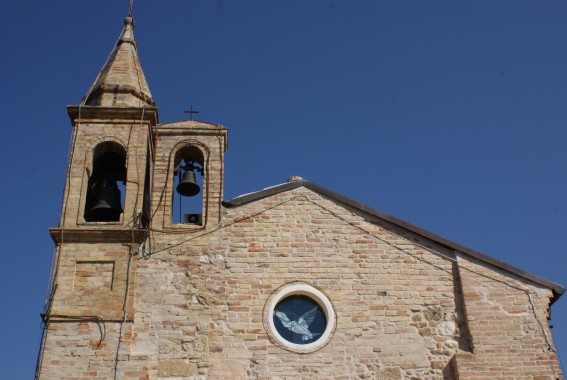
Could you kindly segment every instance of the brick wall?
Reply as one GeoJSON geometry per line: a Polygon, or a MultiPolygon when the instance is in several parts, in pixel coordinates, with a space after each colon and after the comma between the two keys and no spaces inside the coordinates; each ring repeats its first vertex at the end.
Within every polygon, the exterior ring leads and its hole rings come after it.
{"type": "MultiPolygon", "coordinates": [[[[374,220],[302,188],[226,211],[222,226],[218,230],[191,234],[154,233],[154,250],[135,257],[135,285],[131,294],[135,308],[133,322],[124,324],[118,367],[119,378],[132,379],[207,376],[211,378],[361,378],[503,378],[562,378],[551,343],[543,334],[550,334],[545,318],[550,292],[470,261],[431,242],[419,238],[379,220],[374,220]],[[330,342],[318,352],[299,354],[280,348],[269,339],[263,317],[266,301],[280,286],[297,281],[309,284],[323,291],[332,302],[337,318],[336,329],[330,342]],[[527,291],[533,299],[534,312],[527,291]]],[[[107,378],[118,343],[118,324],[107,322],[104,343],[98,347],[99,329],[96,322],[51,324],[46,349],[44,378],[97,378],[107,378]]],[[[73,298],[80,289],[64,295],[67,302],[76,305],[83,297],[73,298]]],[[[111,253],[111,248],[97,246],[92,250],[111,253]]],[[[80,260],[97,261],[88,255],[80,260]]],[[[69,269],[69,277],[78,273],[69,269]]]]}

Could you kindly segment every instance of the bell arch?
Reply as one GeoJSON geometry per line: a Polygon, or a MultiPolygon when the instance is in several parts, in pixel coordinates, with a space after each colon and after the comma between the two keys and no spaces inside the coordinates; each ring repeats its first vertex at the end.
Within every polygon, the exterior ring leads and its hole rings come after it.
{"type": "Polygon", "coordinates": [[[124,201],[126,177],[127,173],[126,166],[127,153],[125,148],[119,142],[106,140],[97,144],[92,151],[92,158],[90,172],[87,171],[88,176],[84,212],[84,218],[86,222],[119,222],[124,208],[124,201]]]}
{"type": "Polygon", "coordinates": [[[175,224],[184,224],[198,226],[204,226],[204,206],[206,197],[205,192],[207,188],[207,161],[208,149],[197,141],[190,140],[181,142],[174,151],[172,191],[171,198],[171,222],[175,224]]]}

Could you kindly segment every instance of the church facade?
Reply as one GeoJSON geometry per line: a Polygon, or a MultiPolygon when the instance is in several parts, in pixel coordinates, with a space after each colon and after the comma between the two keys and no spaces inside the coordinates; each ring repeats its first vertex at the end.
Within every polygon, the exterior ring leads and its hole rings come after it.
{"type": "Polygon", "coordinates": [[[132,18],[127,16],[118,44],[80,105],[68,107],[73,133],[60,226],[50,230],[56,249],[49,307],[43,315],[45,327],[36,377],[42,379],[513,379],[563,379],[548,321],[550,307],[565,291],[561,286],[443,238],[298,177],[289,178],[288,182],[226,201],[223,197],[224,156],[229,132],[223,126],[191,120],[162,124],[138,59],[132,18]]]}

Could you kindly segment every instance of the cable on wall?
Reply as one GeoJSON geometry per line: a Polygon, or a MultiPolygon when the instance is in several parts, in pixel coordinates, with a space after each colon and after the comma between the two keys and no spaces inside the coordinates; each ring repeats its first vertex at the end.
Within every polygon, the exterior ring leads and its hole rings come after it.
{"type": "Polygon", "coordinates": [[[120,321],[117,346],[114,361],[114,380],[117,380],[118,367],[120,350],[122,345],[123,328],[127,318],[129,289],[130,281],[131,262],[134,255],[134,236],[132,231],[132,241],[130,247],[128,258],[126,276],[126,282],[124,299],[123,304],[123,311],[122,320],[120,321]]]}

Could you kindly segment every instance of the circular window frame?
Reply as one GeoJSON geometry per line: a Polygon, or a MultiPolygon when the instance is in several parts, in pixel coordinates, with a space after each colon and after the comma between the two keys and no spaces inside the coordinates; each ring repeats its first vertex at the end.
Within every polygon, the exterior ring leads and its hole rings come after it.
{"type": "Polygon", "coordinates": [[[297,353],[311,353],[320,350],[329,343],[336,329],[336,316],[334,308],[328,297],[320,290],[306,283],[290,283],[281,287],[272,294],[268,300],[264,310],[264,325],[270,339],[276,345],[286,350],[297,353]],[[275,309],[279,302],[286,298],[295,295],[302,295],[307,297],[314,301],[321,308],[325,315],[327,322],[325,330],[317,340],[311,343],[305,344],[298,344],[290,342],[281,336],[277,330],[274,321],[274,315],[275,309]]]}

